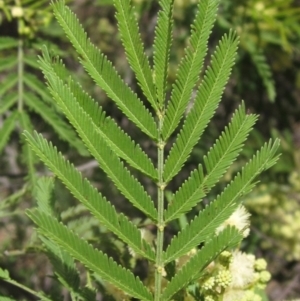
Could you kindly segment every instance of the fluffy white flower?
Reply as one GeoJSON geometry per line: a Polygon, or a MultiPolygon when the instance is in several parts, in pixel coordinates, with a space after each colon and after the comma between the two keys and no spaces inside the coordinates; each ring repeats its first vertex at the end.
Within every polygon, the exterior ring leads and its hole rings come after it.
{"type": "Polygon", "coordinates": [[[254,271],[255,258],[253,255],[240,252],[241,251],[235,251],[233,254],[232,260],[229,266],[229,269],[232,275],[232,281],[230,286],[234,288],[238,288],[242,289],[247,287],[247,286],[255,281],[255,269],[254,271]]]}
{"type": "Polygon", "coordinates": [[[237,228],[243,235],[245,237],[249,236],[250,229],[249,231],[250,222],[249,220],[250,214],[246,209],[245,207],[241,205],[237,209],[224,223],[217,228],[216,233],[218,233],[222,231],[226,226],[233,226],[237,228]]]}
{"type": "Polygon", "coordinates": [[[225,301],[238,301],[242,300],[245,295],[245,290],[242,290],[244,289],[239,290],[230,289],[225,292],[222,300],[225,301]]]}

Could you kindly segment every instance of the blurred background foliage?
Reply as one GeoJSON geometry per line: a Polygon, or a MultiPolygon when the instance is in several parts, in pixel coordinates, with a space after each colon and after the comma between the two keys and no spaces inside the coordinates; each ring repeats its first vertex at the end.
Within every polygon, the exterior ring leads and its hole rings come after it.
{"type": "MultiPolygon", "coordinates": [[[[264,174],[256,188],[244,198],[245,204],[252,214],[252,232],[242,247],[246,251],[266,258],[273,277],[268,287],[269,299],[275,301],[300,297],[300,74],[300,0],[221,0],[218,18],[209,44],[211,53],[220,37],[231,28],[235,29],[241,38],[237,62],[214,121],[192,154],[184,171],[170,183],[169,189],[174,191],[196,166],[228,121],[233,111],[243,98],[249,111],[259,114],[260,118],[239,159],[225,176],[222,183],[212,193],[217,194],[230,180],[248,158],[270,137],[280,137],[282,157],[272,170],[264,174]]],[[[0,266],[9,270],[12,277],[36,290],[66,294],[55,285],[55,280],[48,276],[51,272],[51,266],[48,262],[24,212],[25,208],[35,205],[34,192],[31,188],[35,175],[47,175],[47,171],[34,160],[29,167],[25,151],[21,151],[22,145],[20,134],[26,125],[41,132],[53,142],[94,184],[105,195],[121,210],[140,223],[140,219],[136,214],[118,194],[112,185],[108,183],[96,164],[87,157],[83,148],[70,139],[62,137],[60,127],[53,126],[54,120],[61,118],[42,84],[43,80],[36,61],[36,57],[42,44],[47,44],[52,51],[63,57],[65,63],[82,85],[133,138],[138,140],[151,157],[155,157],[155,149],[128,121],[95,85],[89,79],[74,59],[74,53],[52,16],[47,0],[0,0],[0,39],[8,38],[16,43],[8,49],[2,49],[0,44],[0,132],[4,122],[17,112],[9,137],[2,141],[3,146],[0,158],[0,266]],[[20,64],[18,59],[18,44],[22,42],[24,73],[29,75],[23,80],[24,90],[21,95],[25,100],[25,108],[20,113],[18,84],[12,80],[12,74],[16,73],[20,64]],[[41,102],[52,108],[54,116],[51,124],[28,100],[26,109],[26,93],[30,93],[41,102]]],[[[141,95],[132,72],[128,67],[119,38],[111,0],[67,0],[78,16],[91,39],[112,61],[128,84],[141,95]]],[[[143,275],[144,267],[142,262],[130,261],[128,251],[124,246],[117,244],[113,237],[106,236],[106,230],[101,228],[73,199],[61,184],[56,184],[54,192],[55,206],[62,220],[100,249],[107,250],[124,265],[135,269],[138,274],[143,275]]],[[[194,16],[197,0],[175,0],[175,26],[169,74],[170,86],[174,81],[176,67],[184,53],[184,48],[188,43],[189,26],[194,16]]],[[[133,0],[136,6],[136,13],[139,17],[142,37],[145,42],[147,54],[151,56],[158,1],[133,0]]],[[[5,286],[0,284],[0,296],[10,294],[18,300],[32,300],[25,292],[5,286]]],[[[155,195],[154,187],[150,186],[146,179],[140,179],[150,194],[155,195]]],[[[169,230],[170,236],[181,227],[175,223],[173,228],[169,230]]],[[[188,220],[188,215],[180,224],[188,220]]],[[[66,122],[62,127],[69,127],[66,122]]]]}

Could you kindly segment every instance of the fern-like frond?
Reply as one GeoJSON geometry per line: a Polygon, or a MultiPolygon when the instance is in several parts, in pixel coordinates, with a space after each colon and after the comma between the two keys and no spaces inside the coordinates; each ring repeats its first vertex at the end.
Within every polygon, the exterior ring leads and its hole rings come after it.
{"type": "Polygon", "coordinates": [[[151,104],[155,111],[159,111],[158,104],[157,104],[155,87],[153,81],[152,75],[152,71],[150,67],[149,61],[144,51],[144,47],[138,30],[138,23],[136,19],[135,13],[130,0],[114,0],[114,5],[117,11],[116,16],[118,23],[119,32],[121,37],[122,42],[125,49],[127,59],[130,65],[136,76],[140,86],[143,92],[147,99],[151,104]]]}
{"type": "Polygon", "coordinates": [[[0,88],[0,95],[5,95],[9,90],[10,89],[15,86],[18,80],[17,74],[15,73],[13,73],[9,75],[2,81],[0,88]]]}
{"type": "Polygon", "coordinates": [[[15,126],[15,123],[18,117],[18,112],[16,111],[13,113],[3,122],[2,127],[0,130],[0,153],[2,152],[15,126]]]}
{"type": "Polygon", "coordinates": [[[53,202],[52,195],[54,187],[54,178],[52,177],[42,177],[38,179],[34,188],[33,193],[34,196],[37,201],[37,203],[39,210],[49,215],[53,214],[54,205],[53,202]]]}
{"type": "Polygon", "coordinates": [[[207,266],[222,252],[226,249],[236,247],[240,243],[243,238],[241,234],[236,228],[232,227],[227,227],[218,235],[213,237],[193,256],[171,280],[167,285],[165,289],[162,294],[162,298],[161,299],[165,301],[170,300],[173,295],[181,289],[186,286],[190,283],[197,280],[197,277],[202,270],[207,266]]]}
{"type": "Polygon", "coordinates": [[[209,121],[212,117],[217,107],[222,95],[226,83],[229,77],[235,59],[238,41],[236,34],[230,31],[229,35],[225,35],[221,40],[212,58],[211,64],[206,73],[197,93],[194,105],[187,117],[184,123],[183,127],[178,135],[176,140],[165,163],[164,176],[165,182],[169,182],[178,172],[187,159],[196,143],[200,138],[209,121]]]}
{"type": "Polygon", "coordinates": [[[204,164],[206,171],[206,175],[204,178],[202,165],[199,166],[197,170],[193,171],[188,179],[177,192],[174,196],[165,213],[166,222],[179,217],[182,214],[187,212],[199,202],[210,190],[231,165],[242,149],[244,143],[257,118],[257,115],[247,115],[243,104],[235,113],[229,126],[225,128],[225,130],[206,156],[204,156],[204,164]]]}
{"type": "Polygon", "coordinates": [[[274,165],[279,156],[275,156],[279,145],[278,139],[274,143],[270,142],[264,145],[243,168],[242,170],[217,198],[202,210],[197,217],[176,236],[172,240],[166,251],[164,256],[165,262],[169,262],[185,254],[198,245],[213,235],[217,227],[221,225],[235,211],[239,204],[238,199],[243,195],[248,193],[255,185],[254,180],[260,173],[274,165]]]}
{"type": "MultiPolygon", "coordinates": [[[[41,236],[40,238],[45,246],[46,248],[46,253],[50,260],[53,266],[55,274],[58,276],[59,280],[62,280],[63,284],[67,289],[71,290],[74,288],[78,288],[80,284],[80,278],[73,259],[68,253],[63,250],[57,245],[50,240],[41,236]]],[[[46,212],[42,211],[43,212],[46,214],[46,212]]]]}
{"type": "MultiPolygon", "coordinates": [[[[35,155],[32,150],[29,146],[25,141],[24,137],[22,137],[22,144],[23,142],[22,149],[23,149],[21,159],[22,157],[22,162],[24,163],[27,168],[27,178],[30,179],[31,184],[35,184],[37,178],[35,164],[37,163],[38,159],[35,155]]],[[[33,133],[33,126],[31,121],[30,118],[24,109],[19,115],[19,121],[22,131],[28,131],[29,133],[33,133]]]]}
{"type": "Polygon", "coordinates": [[[80,279],[79,272],[76,267],[75,263],[72,257],[53,242],[41,236],[41,238],[46,248],[46,253],[51,262],[54,269],[55,274],[58,280],[66,289],[70,291],[72,298],[81,300],[86,301],[95,300],[96,295],[94,291],[86,287],[82,289],[80,286],[80,279]]]}
{"type": "Polygon", "coordinates": [[[251,58],[259,74],[262,79],[264,85],[267,90],[267,93],[269,98],[272,102],[275,100],[276,94],[276,90],[273,78],[271,69],[269,65],[265,56],[261,50],[255,50],[257,49],[250,51],[251,58]]]}
{"type": "Polygon", "coordinates": [[[95,126],[95,128],[113,151],[121,158],[125,160],[128,164],[155,179],[158,179],[157,171],[148,156],[143,151],[140,146],[133,141],[131,139],[116,123],[112,118],[105,116],[105,113],[102,109],[88,94],[84,92],[81,86],[70,78],[67,71],[60,61],[54,65],[45,47],[43,53],[43,58],[40,58],[40,66],[48,71],[51,76],[57,77],[67,83],[72,93],[81,107],[91,119],[95,126]]]}
{"type": "Polygon", "coordinates": [[[154,75],[155,83],[157,91],[157,97],[161,108],[163,107],[165,100],[165,95],[166,91],[168,70],[170,50],[172,39],[173,20],[172,15],[173,10],[174,0],[160,0],[159,4],[161,8],[158,14],[156,27],[155,31],[154,48],[154,75]]]}
{"type": "Polygon", "coordinates": [[[75,132],[68,123],[66,123],[60,115],[50,107],[43,103],[40,99],[30,92],[24,93],[24,98],[28,107],[41,116],[45,122],[52,126],[55,131],[62,140],[68,142],[72,146],[78,150],[81,154],[86,155],[87,153],[86,149],[83,143],[78,138],[75,132]]]}
{"type": "Polygon", "coordinates": [[[135,277],[130,271],[123,268],[106,255],[101,252],[90,245],[85,241],[81,239],[62,224],[52,217],[37,210],[27,211],[28,216],[39,226],[38,231],[43,235],[56,243],[73,257],[83,263],[86,267],[100,276],[105,280],[111,283],[128,294],[140,300],[152,301],[153,297],[151,294],[138,278],[135,277]]]}
{"type": "Polygon", "coordinates": [[[191,29],[190,45],[185,50],[185,55],[180,64],[177,73],[177,77],[172,90],[171,98],[168,104],[162,130],[162,135],[165,140],[170,136],[177,126],[186,108],[191,96],[193,87],[194,87],[199,77],[203,64],[204,59],[207,52],[207,45],[209,36],[213,25],[215,21],[219,0],[204,0],[199,1],[197,13],[196,17],[193,22],[191,29]]]}
{"type": "Polygon", "coordinates": [[[1,60],[0,63],[0,72],[2,72],[2,71],[10,69],[16,66],[18,62],[16,56],[10,56],[6,57],[7,58],[1,60]]]}
{"type": "Polygon", "coordinates": [[[7,111],[17,102],[18,98],[18,94],[16,92],[12,92],[6,95],[7,96],[2,97],[0,105],[0,114],[2,114],[7,111]]]}
{"type": "Polygon", "coordinates": [[[18,40],[10,37],[0,37],[0,50],[15,48],[18,46],[18,40]]]}
{"type": "MultiPolygon", "coordinates": [[[[41,236],[40,238],[43,242],[46,249],[46,253],[52,264],[54,268],[55,274],[57,278],[62,284],[66,288],[70,291],[72,296],[75,296],[87,301],[95,299],[95,292],[90,290],[90,299],[85,299],[86,292],[84,295],[80,287],[80,278],[79,273],[76,268],[73,258],[66,252],[61,249],[61,248],[51,241],[41,236]]],[[[37,183],[34,188],[33,192],[38,204],[39,211],[44,213],[50,216],[54,214],[54,206],[53,199],[52,195],[54,186],[54,177],[43,177],[38,179],[37,183]]],[[[76,231],[77,235],[81,234],[76,231]]],[[[92,219],[90,215],[88,219],[92,219]]]]}
{"type": "Polygon", "coordinates": [[[117,105],[128,118],[133,122],[145,133],[153,139],[157,139],[158,135],[156,125],[153,117],[136,95],[124,82],[120,77],[111,63],[90,41],[77,19],[70,9],[64,5],[64,1],[52,2],[55,15],[60,24],[81,58],[81,62],[84,67],[97,84],[98,84],[117,105]]]}
{"type": "Polygon", "coordinates": [[[152,200],[138,180],[130,174],[130,173],[114,152],[112,152],[95,125],[92,119],[83,109],[79,104],[67,85],[64,85],[62,81],[56,76],[45,66],[43,71],[48,82],[50,91],[56,101],[71,123],[75,128],[89,151],[99,163],[100,166],[104,171],[112,180],[121,193],[136,207],[156,221],[157,213],[152,200]]]}
{"type": "Polygon", "coordinates": [[[50,169],[65,185],[76,198],[89,209],[94,216],[106,227],[131,247],[134,251],[151,260],[154,260],[155,256],[150,246],[142,239],[141,234],[134,224],[127,219],[122,213],[118,215],[114,207],[92,186],[88,180],[83,179],[79,171],[74,168],[74,166],[64,159],[62,155],[58,153],[56,149],[41,136],[36,134],[33,136],[25,132],[25,136],[31,147],[35,152],[50,169]]]}

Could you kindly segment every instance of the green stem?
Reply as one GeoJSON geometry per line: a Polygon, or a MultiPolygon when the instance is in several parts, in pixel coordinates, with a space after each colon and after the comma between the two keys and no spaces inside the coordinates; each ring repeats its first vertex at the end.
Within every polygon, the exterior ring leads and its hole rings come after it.
{"type": "Polygon", "coordinates": [[[21,112],[22,112],[23,108],[23,92],[24,90],[23,83],[24,63],[23,59],[24,55],[23,50],[23,41],[20,37],[18,44],[18,111],[21,112]]]}
{"type": "MultiPolygon", "coordinates": [[[[164,230],[165,225],[164,222],[164,215],[163,217],[164,209],[164,192],[165,184],[163,181],[164,154],[164,146],[165,144],[160,134],[160,138],[158,144],[158,175],[159,179],[158,184],[158,206],[157,204],[158,212],[157,237],[156,260],[155,283],[155,290],[154,301],[159,301],[160,299],[161,292],[162,274],[164,270],[163,261],[163,252],[164,230]]],[[[161,130],[163,122],[163,116],[160,116],[159,123],[159,132],[161,135],[161,130]]]]}
{"type": "Polygon", "coordinates": [[[14,280],[10,279],[1,279],[4,281],[11,284],[24,290],[40,299],[40,300],[45,301],[54,301],[41,293],[37,292],[36,292],[25,286],[19,283],[14,280]]]}

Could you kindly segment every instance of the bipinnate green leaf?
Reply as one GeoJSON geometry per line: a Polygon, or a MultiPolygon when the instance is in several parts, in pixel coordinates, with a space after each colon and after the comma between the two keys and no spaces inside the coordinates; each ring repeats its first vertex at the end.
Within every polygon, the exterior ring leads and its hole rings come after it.
{"type": "Polygon", "coordinates": [[[246,115],[245,108],[243,104],[235,112],[229,125],[225,129],[222,134],[204,158],[204,165],[206,170],[206,174],[204,177],[202,165],[199,165],[198,169],[193,171],[190,176],[172,198],[172,202],[169,205],[165,214],[165,218],[166,222],[179,217],[182,214],[187,212],[199,202],[205,196],[224,174],[236,158],[242,149],[244,143],[257,118],[257,115],[246,115]]]}
{"type": "Polygon", "coordinates": [[[42,136],[35,133],[33,136],[26,132],[24,134],[29,144],[34,151],[40,158],[50,169],[65,185],[76,198],[106,227],[131,247],[134,251],[148,259],[154,261],[155,256],[153,251],[148,243],[142,239],[141,234],[134,224],[127,219],[123,214],[117,214],[115,209],[90,183],[87,179],[83,179],[79,171],[62,156],[51,143],[48,143],[42,136]]]}
{"type": "Polygon", "coordinates": [[[130,271],[123,268],[106,255],[83,240],[54,218],[37,210],[26,211],[28,215],[38,227],[38,231],[43,235],[56,243],[64,250],[70,254],[74,258],[84,264],[87,268],[100,276],[105,280],[109,282],[129,295],[140,300],[152,301],[153,297],[151,294],[138,278],[135,277],[130,271]]]}
{"type": "Polygon", "coordinates": [[[133,141],[131,139],[116,123],[112,118],[106,116],[105,113],[99,105],[85,92],[81,86],[70,78],[66,69],[60,61],[55,62],[54,64],[46,48],[43,48],[43,57],[39,61],[40,65],[50,77],[55,77],[68,85],[70,91],[74,96],[78,104],[82,109],[91,119],[94,124],[94,127],[106,142],[111,149],[113,151],[121,158],[125,160],[128,164],[154,179],[158,179],[157,171],[148,156],[143,151],[140,146],[133,141]]]}
{"type": "Polygon", "coordinates": [[[159,12],[158,11],[157,23],[155,31],[154,48],[154,77],[157,93],[157,98],[159,102],[160,107],[164,106],[165,98],[169,61],[170,51],[172,40],[173,19],[172,16],[173,10],[174,0],[160,0],[159,4],[161,8],[159,12]]]}
{"type": "Polygon", "coordinates": [[[0,153],[2,152],[15,126],[15,123],[18,117],[18,112],[16,111],[13,113],[3,122],[2,127],[0,130],[0,153]]]}
{"type": "Polygon", "coordinates": [[[203,0],[199,1],[197,14],[192,24],[191,29],[190,44],[185,50],[185,55],[181,61],[178,68],[176,80],[172,90],[171,98],[168,104],[162,130],[162,134],[165,140],[171,135],[176,128],[184,112],[191,97],[193,88],[196,84],[203,66],[204,59],[207,52],[208,37],[209,38],[216,16],[219,0],[203,0]]]}
{"type": "Polygon", "coordinates": [[[79,104],[77,100],[70,90],[68,86],[63,84],[62,80],[54,76],[46,67],[43,71],[48,82],[50,91],[54,99],[74,127],[85,144],[87,148],[92,155],[98,162],[100,166],[112,181],[118,189],[132,204],[143,212],[148,216],[155,220],[157,219],[157,213],[152,200],[138,180],[130,174],[129,170],[123,164],[115,153],[111,151],[111,150],[99,132],[91,117],[87,114],[79,104]]]}
{"type": "Polygon", "coordinates": [[[79,140],[75,132],[66,121],[63,120],[62,116],[56,111],[51,106],[47,105],[32,93],[26,92],[24,94],[24,98],[28,107],[41,116],[45,122],[52,126],[52,127],[61,139],[69,144],[79,151],[79,153],[83,155],[87,155],[88,153],[84,145],[81,140],[79,140]]]}
{"type": "Polygon", "coordinates": [[[0,37],[0,50],[15,48],[18,46],[18,40],[10,37],[2,37],[4,36],[0,37]]]}
{"type": "Polygon", "coordinates": [[[205,244],[177,273],[171,280],[167,285],[162,294],[161,300],[167,301],[171,299],[173,295],[181,289],[185,287],[190,283],[197,280],[199,273],[207,266],[223,251],[228,248],[233,248],[237,246],[241,241],[243,237],[237,229],[233,227],[226,227],[220,234],[213,237],[205,243],[205,244]]]}
{"type": "Polygon", "coordinates": [[[114,0],[114,5],[117,11],[116,16],[118,23],[118,27],[122,42],[125,49],[126,57],[131,67],[135,74],[139,84],[143,92],[147,99],[151,104],[155,111],[159,111],[158,104],[156,98],[156,94],[155,87],[153,82],[152,73],[149,62],[148,58],[145,53],[144,48],[138,29],[138,23],[136,19],[135,13],[130,0],[114,0]]]}
{"type": "Polygon", "coordinates": [[[78,53],[82,64],[87,71],[94,80],[107,94],[117,105],[128,118],[134,123],[146,134],[153,139],[157,139],[158,134],[155,122],[153,117],[138,98],[136,94],[128,87],[120,77],[111,63],[90,41],[87,36],[75,15],[71,11],[68,7],[64,5],[64,1],[59,0],[59,1],[52,2],[55,16],[78,53]]]}
{"type": "Polygon", "coordinates": [[[180,170],[190,154],[193,148],[200,138],[203,132],[214,113],[219,103],[226,83],[229,77],[236,55],[238,40],[234,32],[231,32],[222,38],[212,58],[210,67],[208,67],[203,80],[200,86],[196,96],[195,102],[193,107],[187,116],[182,129],[178,135],[174,144],[171,149],[170,153],[165,162],[164,175],[165,182],[169,182],[180,170]]]}
{"type": "Polygon", "coordinates": [[[217,198],[203,209],[195,219],[173,238],[164,255],[164,259],[166,263],[176,259],[190,251],[194,247],[205,241],[211,237],[219,226],[230,217],[231,214],[236,210],[239,205],[238,201],[241,196],[246,194],[257,184],[253,181],[260,173],[274,165],[278,158],[276,154],[279,145],[279,141],[275,139],[274,143],[270,142],[265,144],[242,169],[224,190],[217,198]]]}

